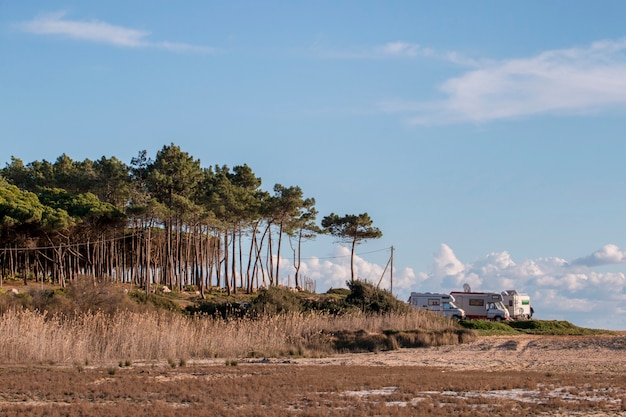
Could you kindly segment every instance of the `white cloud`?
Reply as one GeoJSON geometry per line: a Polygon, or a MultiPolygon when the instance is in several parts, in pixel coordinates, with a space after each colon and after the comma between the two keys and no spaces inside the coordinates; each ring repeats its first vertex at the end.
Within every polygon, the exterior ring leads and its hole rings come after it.
{"type": "Polygon", "coordinates": [[[463,274],[465,267],[458,259],[450,247],[445,244],[441,244],[438,252],[434,254],[433,273],[437,276],[445,276],[463,274]]]}
{"type": "MultiPolygon", "coordinates": [[[[594,112],[608,108],[626,106],[626,38],[597,42],[585,47],[547,51],[532,57],[484,62],[471,61],[473,68],[461,75],[446,81],[439,87],[445,98],[437,102],[411,102],[404,100],[388,100],[380,105],[384,111],[404,112],[408,114],[412,124],[439,124],[463,122],[473,122],[477,123],[549,113],[564,114],[577,114],[594,112]]],[[[449,60],[467,65],[470,61],[456,54],[449,54],[449,60]]]]}
{"type": "MultiPolygon", "coordinates": [[[[463,263],[448,245],[442,244],[434,255],[430,271],[417,273],[409,268],[394,271],[393,293],[401,300],[407,300],[411,291],[449,292],[463,290],[463,283],[468,283],[474,291],[500,291],[513,289],[530,294],[537,318],[567,320],[581,326],[617,329],[626,329],[626,318],[618,312],[626,310],[626,278],[623,272],[596,272],[589,267],[610,262],[624,261],[624,252],[614,245],[608,245],[588,256],[579,258],[593,261],[586,262],[571,262],[555,257],[542,258],[515,262],[508,252],[495,252],[468,263],[463,263]]],[[[315,258],[306,260],[301,272],[316,281],[318,292],[323,292],[332,287],[346,287],[345,283],[350,279],[350,250],[340,246],[335,248],[334,257],[326,261],[315,258]]],[[[367,261],[356,255],[355,264],[357,276],[375,284],[380,280],[384,267],[367,261]]],[[[390,285],[388,272],[381,281],[381,288],[388,289],[390,285]]],[[[284,274],[288,273],[289,263],[284,260],[285,264],[284,274]]]]}
{"type": "MultiPolygon", "coordinates": [[[[300,270],[300,275],[316,281],[316,288],[318,292],[324,292],[331,288],[347,288],[346,283],[351,280],[350,259],[350,249],[343,246],[335,246],[332,258],[324,259],[313,257],[303,260],[300,270]]],[[[379,264],[367,261],[359,255],[355,255],[354,262],[355,275],[359,279],[367,281],[384,289],[389,290],[391,286],[391,275],[389,270],[379,264]]],[[[394,269],[393,276],[393,293],[402,299],[408,298],[408,294],[417,282],[426,278],[424,274],[416,278],[414,271],[410,268],[394,269]]],[[[282,281],[286,282],[285,276],[293,276],[295,272],[290,260],[286,258],[281,258],[281,273],[282,281]]]]}
{"type": "Polygon", "coordinates": [[[626,317],[615,316],[616,312],[626,308],[626,278],[623,272],[600,273],[588,267],[611,262],[624,261],[624,252],[614,245],[608,245],[587,257],[580,258],[594,261],[586,263],[569,263],[559,258],[543,258],[516,263],[507,252],[491,253],[482,258],[467,264],[461,263],[451,249],[443,243],[439,252],[434,256],[435,262],[427,280],[422,281],[415,290],[419,291],[446,292],[462,289],[462,283],[468,282],[473,290],[499,292],[503,290],[513,289],[531,294],[531,299],[538,318],[548,319],[577,320],[575,324],[609,328],[626,328],[626,317]],[[443,269],[440,265],[448,265],[443,269]]]}
{"type": "Polygon", "coordinates": [[[25,32],[42,35],[59,35],[79,40],[109,44],[120,47],[135,48],[151,47],[173,51],[184,52],[188,51],[197,52],[213,52],[212,48],[187,44],[164,41],[156,42],[149,40],[150,32],[141,30],[127,28],[95,20],[89,21],[81,21],[64,19],[66,12],[56,12],[41,15],[28,22],[21,23],[18,27],[25,32]]]}
{"type": "Polygon", "coordinates": [[[577,265],[596,266],[611,264],[615,264],[626,263],[626,251],[623,251],[615,245],[609,244],[585,257],[575,259],[572,263],[577,265]]]}

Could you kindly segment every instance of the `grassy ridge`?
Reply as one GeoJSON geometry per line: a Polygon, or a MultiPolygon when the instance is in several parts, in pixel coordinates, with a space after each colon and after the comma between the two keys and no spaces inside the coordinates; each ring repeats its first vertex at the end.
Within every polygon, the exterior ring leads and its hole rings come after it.
{"type": "Polygon", "coordinates": [[[579,336],[605,334],[612,334],[612,332],[604,330],[579,327],[567,321],[553,320],[522,320],[506,322],[493,322],[481,320],[468,320],[459,322],[463,328],[470,329],[477,331],[479,335],[507,335],[524,334],[547,335],[579,336]]]}
{"type": "Polygon", "coordinates": [[[350,290],[332,291],[326,294],[296,293],[288,289],[275,287],[253,294],[227,294],[214,290],[204,301],[194,291],[146,293],[136,288],[126,288],[90,280],[80,280],[65,288],[42,288],[34,286],[20,292],[9,290],[0,295],[0,363],[61,363],[159,361],[182,363],[190,359],[303,356],[317,357],[346,352],[373,352],[410,347],[434,346],[463,343],[475,339],[475,332],[459,327],[457,323],[428,312],[412,309],[386,292],[364,283],[353,283],[350,290]]]}
{"type": "Polygon", "coordinates": [[[322,357],[337,353],[356,352],[374,352],[409,347],[462,343],[475,338],[473,331],[456,327],[450,322],[433,320],[431,315],[416,311],[405,314],[392,313],[384,315],[357,313],[340,316],[319,313],[281,314],[261,319],[246,318],[229,320],[209,317],[191,316],[165,311],[143,312],[121,311],[111,315],[102,312],[78,314],[72,316],[44,314],[29,310],[9,310],[0,316],[0,363],[55,363],[68,364],[149,361],[165,361],[181,364],[190,359],[265,357],[322,357]]]}

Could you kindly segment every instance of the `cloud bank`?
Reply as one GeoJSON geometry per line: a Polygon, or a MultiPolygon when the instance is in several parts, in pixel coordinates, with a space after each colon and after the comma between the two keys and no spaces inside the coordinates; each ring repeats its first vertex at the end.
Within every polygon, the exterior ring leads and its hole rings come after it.
{"type": "Polygon", "coordinates": [[[214,52],[213,48],[182,43],[163,41],[149,41],[150,32],[118,26],[96,20],[90,21],[81,21],[65,19],[66,12],[56,12],[40,15],[32,20],[19,24],[18,28],[24,32],[41,35],[55,35],[64,36],[71,39],[108,44],[119,47],[132,48],[154,48],[180,52],[196,52],[205,53],[214,52]]]}
{"type": "MultiPolygon", "coordinates": [[[[468,283],[474,291],[500,291],[514,289],[530,295],[537,319],[566,320],[580,326],[609,329],[626,329],[626,278],[623,272],[598,272],[591,268],[602,266],[626,263],[626,252],[621,250],[615,245],[609,244],[587,256],[582,257],[570,262],[556,257],[515,262],[507,251],[490,253],[470,263],[461,262],[447,244],[441,244],[437,252],[433,254],[433,262],[429,271],[416,273],[410,268],[393,271],[393,292],[400,300],[407,300],[411,291],[438,292],[462,291],[464,283],[468,283]]],[[[348,248],[337,246],[332,261],[315,258],[307,259],[301,269],[301,274],[315,281],[318,292],[324,292],[330,288],[346,287],[345,283],[350,279],[350,252],[348,248]]],[[[355,268],[357,276],[374,284],[380,283],[381,288],[390,289],[389,272],[383,273],[385,267],[367,261],[358,255],[355,259],[355,268]]],[[[284,266],[283,273],[288,274],[289,263],[283,259],[284,266]]]]}
{"type": "Polygon", "coordinates": [[[626,105],[626,38],[621,39],[599,41],[583,47],[545,51],[534,56],[502,60],[482,61],[471,61],[453,53],[447,55],[449,60],[457,64],[470,65],[470,69],[461,75],[447,80],[438,87],[444,98],[434,102],[427,102],[400,100],[389,100],[381,103],[382,110],[389,112],[406,113],[410,124],[482,123],[495,120],[517,118],[543,114],[575,114],[590,113],[626,105]]]}

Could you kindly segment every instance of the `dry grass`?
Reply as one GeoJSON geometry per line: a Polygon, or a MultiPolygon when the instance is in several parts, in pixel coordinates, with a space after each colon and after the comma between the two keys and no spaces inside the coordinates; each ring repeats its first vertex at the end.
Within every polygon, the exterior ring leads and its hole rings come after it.
{"type": "Polygon", "coordinates": [[[624,376],[606,376],[599,374],[569,374],[549,375],[539,372],[518,371],[513,373],[470,371],[462,372],[423,367],[349,366],[302,366],[290,364],[245,364],[234,366],[190,366],[173,368],[168,366],[135,366],[119,368],[114,372],[104,368],[88,367],[82,369],[44,366],[34,367],[5,367],[0,370],[0,413],[4,416],[84,416],[89,415],[132,416],[252,416],[263,417],[286,416],[404,416],[408,415],[517,416],[543,415],[614,416],[626,414],[622,400],[626,384],[624,376]]]}
{"type": "MultiPolygon", "coordinates": [[[[99,363],[171,360],[179,363],[185,359],[296,356],[323,356],[334,352],[343,339],[356,335],[368,335],[367,344],[377,337],[389,338],[371,350],[395,349],[411,336],[421,338],[421,346],[462,342],[471,332],[455,328],[451,322],[443,321],[416,311],[412,313],[380,316],[360,314],[345,316],[335,316],[320,314],[293,314],[270,317],[258,320],[244,319],[228,321],[205,317],[189,317],[169,312],[143,312],[121,311],[112,315],[99,312],[67,315],[39,313],[35,311],[10,309],[0,316],[0,363],[53,363],[58,364],[99,363]],[[419,335],[415,329],[429,329],[419,335]]],[[[355,350],[369,350],[357,345],[355,350]]]]}
{"type": "MultiPolygon", "coordinates": [[[[595,371],[532,371],[501,366],[497,369],[459,370],[455,367],[398,366],[388,366],[378,359],[391,353],[362,355],[367,364],[349,365],[342,355],[340,362],[320,358],[317,365],[299,365],[300,360],[237,360],[248,356],[323,355],[339,337],[344,334],[343,341],[383,339],[384,343],[415,344],[460,343],[463,334],[450,323],[416,312],[410,315],[369,316],[362,314],[340,317],[324,315],[286,315],[258,320],[218,320],[206,317],[189,317],[169,312],[82,313],[71,315],[42,314],[29,310],[11,310],[0,316],[0,400],[0,416],[80,416],[99,415],[122,416],[188,416],[344,416],[465,415],[469,416],[592,415],[626,416],[626,374],[595,371]],[[197,360],[216,357],[222,359],[210,361],[197,360]]],[[[523,341],[497,339],[494,349],[517,355],[522,349],[523,341]]],[[[581,340],[567,338],[588,355],[595,351],[581,340]]],[[[612,348],[619,350],[623,343],[616,339],[612,348]]]]}

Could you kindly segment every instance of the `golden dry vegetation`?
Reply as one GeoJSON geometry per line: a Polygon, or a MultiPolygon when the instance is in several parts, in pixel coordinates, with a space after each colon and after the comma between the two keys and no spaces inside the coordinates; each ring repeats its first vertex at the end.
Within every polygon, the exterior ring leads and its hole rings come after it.
{"type": "MultiPolygon", "coordinates": [[[[626,335],[621,333],[574,336],[552,336],[513,334],[500,336],[479,336],[475,331],[460,328],[454,323],[423,312],[368,314],[287,313],[260,318],[221,318],[133,306],[117,295],[82,293],[82,300],[113,300],[123,307],[113,311],[78,306],[72,314],[65,306],[55,312],[43,312],[36,308],[19,308],[20,296],[8,294],[0,319],[0,416],[268,416],[344,416],[457,415],[478,416],[497,415],[626,416],[626,335]]],[[[31,291],[30,298],[42,295],[31,291]]]]}

